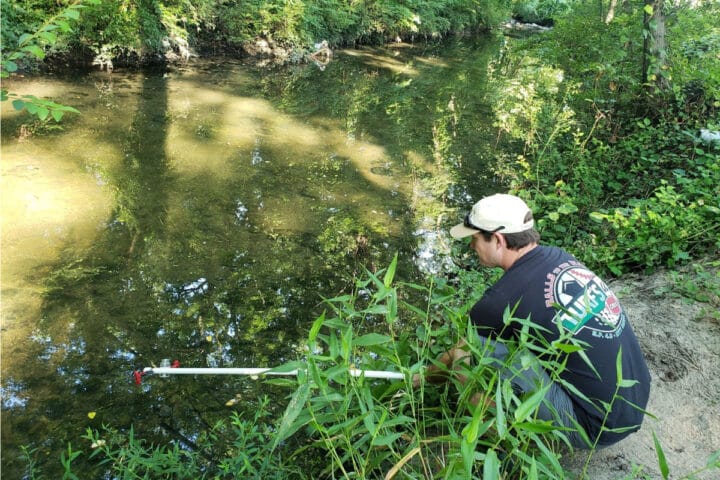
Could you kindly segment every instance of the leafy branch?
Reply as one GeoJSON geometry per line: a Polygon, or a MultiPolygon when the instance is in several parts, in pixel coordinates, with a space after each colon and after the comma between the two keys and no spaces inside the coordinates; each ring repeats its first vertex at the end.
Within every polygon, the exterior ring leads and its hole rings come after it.
{"type": "MultiPolygon", "coordinates": [[[[71,23],[80,19],[80,11],[88,5],[98,5],[101,0],[76,0],[75,2],[49,19],[34,33],[25,33],[19,37],[17,48],[8,54],[3,51],[0,55],[0,78],[6,78],[18,71],[18,64],[26,59],[33,59],[41,61],[45,58],[45,46],[52,46],[57,44],[60,35],[72,32],[71,23]]],[[[32,95],[19,96],[3,88],[0,92],[0,101],[12,100],[13,106],[18,111],[25,109],[32,115],[36,116],[42,121],[46,121],[50,115],[58,123],[66,113],[80,113],[77,109],[51,101],[40,99],[32,95]]]]}

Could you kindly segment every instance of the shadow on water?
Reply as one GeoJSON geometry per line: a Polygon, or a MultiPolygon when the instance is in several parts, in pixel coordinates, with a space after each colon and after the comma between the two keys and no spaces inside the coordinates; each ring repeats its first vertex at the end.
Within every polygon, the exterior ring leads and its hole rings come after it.
{"type": "MultiPolygon", "coordinates": [[[[3,133],[3,148],[15,166],[26,156],[42,169],[70,160],[72,174],[94,179],[90,196],[80,197],[65,224],[88,222],[83,239],[69,234],[57,240],[55,249],[27,271],[4,260],[3,271],[21,272],[3,280],[3,296],[12,305],[3,308],[2,449],[3,478],[21,478],[25,463],[19,459],[21,444],[37,449],[34,455],[50,478],[60,466],[56,459],[69,442],[89,452],[83,432],[106,424],[158,442],[177,441],[191,449],[200,432],[228,416],[227,400],[240,399],[237,410],[252,411],[260,394],[269,394],[279,416],[288,392],[247,378],[149,378],[136,387],[131,372],[167,359],[180,359],[182,366],[271,366],[303,357],[303,339],[315,317],[322,311],[321,298],[347,292],[363,269],[385,268],[396,251],[401,253],[401,277],[412,280],[429,271],[433,252],[423,243],[429,233],[440,239],[450,211],[478,192],[493,136],[486,90],[487,67],[497,53],[498,43],[466,41],[431,47],[362,50],[339,53],[323,72],[311,65],[279,70],[257,70],[233,61],[210,61],[174,70],[85,77],[63,87],[67,98],[84,102],[83,115],[65,131],[19,145],[3,133]],[[38,308],[24,310],[15,293],[23,282],[32,285],[38,308]]],[[[24,239],[53,236],[33,223],[23,238],[3,232],[3,246],[21,251],[24,239]]],[[[12,226],[21,225],[22,204],[12,204],[19,212],[12,226]]],[[[91,473],[89,464],[75,469],[91,473]]]]}
{"type": "MultiPolygon", "coordinates": [[[[77,444],[93,414],[102,422],[124,425],[148,411],[147,401],[134,390],[128,380],[132,362],[145,345],[135,343],[137,334],[150,336],[148,316],[154,309],[141,278],[142,263],[135,261],[147,246],[144,239],[163,236],[164,215],[167,210],[169,174],[165,155],[167,88],[163,75],[151,75],[145,78],[129,132],[123,143],[124,161],[116,173],[105,177],[111,180],[109,187],[115,192],[115,207],[107,229],[88,250],[73,250],[71,245],[65,245],[59,263],[53,266],[44,288],[45,292],[38,323],[22,346],[33,350],[33,354],[24,356],[30,362],[3,372],[3,385],[18,385],[21,414],[7,415],[3,412],[3,471],[12,476],[18,457],[17,445],[5,441],[13,437],[29,445],[50,451],[60,451],[69,441],[77,444]]],[[[3,348],[4,364],[13,364],[13,351],[5,344],[3,348]]]]}

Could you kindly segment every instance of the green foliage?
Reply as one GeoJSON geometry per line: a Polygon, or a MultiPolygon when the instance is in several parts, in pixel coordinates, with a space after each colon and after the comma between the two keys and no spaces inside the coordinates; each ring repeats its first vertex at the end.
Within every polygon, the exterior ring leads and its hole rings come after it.
{"type": "Polygon", "coordinates": [[[572,13],[557,18],[553,29],[536,38],[528,38],[527,43],[532,56],[538,55],[544,64],[552,65],[564,74],[565,78],[578,85],[582,94],[573,97],[571,105],[578,114],[586,113],[591,116],[580,120],[593,124],[596,109],[587,109],[588,99],[602,112],[611,112],[619,104],[623,106],[636,100],[639,76],[639,56],[642,50],[642,35],[641,14],[630,5],[622,14],[617,15],[614,21],[608,24],[598,18],[596,4],[585,3],[574,5],[572,13]]]}
{"type": "MultiPolygon", "coordinates": [[[[44,47],[53,46],[59,42],[59,35],[66,35],[72,32],[71,24],[80,20],[80,11],[88,5],[98,4],[100,0],[78,0],[49,18],[33,33],[18,34],[17,26],[8,36],[17,36],[17,46],[8,50],[4,37],[1,77],[5,78],[18,70],[18,64],[29,59],[42,61],[46,55],[44,47]]],[[[3,2],[4,10],[10,9],[3,2]]],[[[20,15],[14,14],[17,19],[20,15]]]]}
{"type": "Polygon", "coordinates": [[[67,457],[65,452],[62,451],[60,461],[64,469],[62,480],[80,480],[72,471],[72,462],[83,453],[79,451],[73,451],[71,444],[68,444],[67,451],[67,457]]]}
{"type": "MultiPolygon", "coordinates": [[[[308,340],[316,346],[304,361],[292,366],[307,365],[307,376],[299,377],[297,387],[279,428],[284,434],[304,431],[313,443],[303,450],[320,452],[329,461],[321,476],[352,478],[382,478],[388,471],[412,478],[425,477],[500,478],[504,475],[527,476],[531,471],[550,479],[562,476],[555,449],[563,442],[564,432],[545,422],[535,420],[533,414],[543,396],[543,389],[523,399],[515,395],[508,380],[501,380],[468,327],[464,308],[452,309],[446,299],[455,293],[446,284],[440,292],[415,285],[393,287],[394,262],[385,272],[357,282],[358,293],[329,299],[331,314],[317,319],[308,340]],[[424,387],[415,392],[410,384],[410,376],[420,371],[421,366],[460,337],[467,337],[475,362],[453,375],[452,388],[437,391],[424,387]],[[408,372],[405,382],[393,383],[349,376],[349,370],[360,365],[366,369],[389,370],[408,372]],[[402,301],[406,288],[422,291],[428,303],[421,308],[402,301]],[[494,407],[488,403],[473,407],[470,401],[475,391],[493,392],[494,407]],[[471,380],[464,384],[458,380],[462,374],[471,380]]],[[[531,322],[521,322],[529,335],[518,343],[510,343],[510,363],[526,353],[524,341],[535,335],[531,322]]],[[[555,352],[548,361],[555,372],[560,373],[563,352],[555,352]]]]}
{"type": "Polygon", "coordinates": [[[228,3],[218,2],[214,7],[215,32],[216,39],[221,42],[226,42],[231,46],[241,47],[244,43],[257,38],[262,38],[273,41],[285,46],[294,45],[307,45],[311,40],[301,26],[305,18],[305,3],[291,0],[282,0],[269,2],[258,0],[248,0],[238,3],[228,3]]]}
{"type": "Polygon", "coordinates": [[[557,97],[562,94],[561,88],[564,77],[563,71],[535,62],[526,56],[507,79],[505,83],[498,86],[498,102],[494,105],[496,121],[495,123],[499,130],[508,134],[514,139],[522,141],[526,148],[534,150],[534,154],[541,158],[557,136],[568,132],[573,125],[574,112],[563,105],[557,97]]]}
{"type": "Polygon", "coordinates": [[[189,0],[172,0],[163,2],[141,1],[130,3],[121,0],[105,0],[97,7],[88,12],[73,39],[75,46],[88,48],[96,54],[108,52],[115,57],[155,58],[163,55],[173,48],[178,41],[184,42],[189,38],[188,30],[199,28],[210,14],[209,3],[189,0]]]}
{"type": "Polygon", "coordinates": [[[268,407],[270,400],[267,396],[259,400],[258,409],[246,419],[235,411],[232,415],[228,429],[223,421],[215,427],[210,439],[218,438],[221,433],[232,441],[218,467],[220,474],[224,476],[271,479],[302,478],[303,476],[299,468],[284,461],[281,453],[276,444],[267,440],[280,437],[275,428],[276,419],[271,419],[268,407]]]}
{"type": "Polygon", "coordinates": [[[339,3],[331,0],[319,0],[312,2],[308,2],[307,9],[302,19],[304,29],[309,40],[316,42],[327,40],[330,45],[349,44],[356,42],[364,34],[361,20],[365,13],[365,2],[343,2],[339,3]]]}
{"type": "Polygon", "coordinates": [[[670,294],[677,295],[704,304],[700,312],[700,318],[707,318],[716,321],[720,321],[720,266],[717,262],[704,262],[698,261],[680,270],[669,272],[674,284],[670,294]]]}
{"type": "MultiPolygon", "coordinates": [[[[73,47],[74,51],[88,50],[98,54],[102,52],[116,58],[143,60],[158,58],[177,46],[178,42],[191,45],[198,50],[239,52],[247,42],[263,39],[286,51],[306,51],[324,39],[332,46],[359,43],[383,42],[397,38],[436,37],[455,32],[493,26],[508,13],[509,7],[504,0],[486,0],[479,2],[464,0],[440,0],[372,1],[309,0],[304,2],[293,0],[244,0],[236,3],[213,0],[176,0],[128,2],[124,0],[105,0],[89,9],[62,47],[73,47]]],[[[21,26],[29,29],[53,13],[56,4],[42,0],[33,0],[25,9],[3,0],[3,45],[18,37],[21,26]]]]}
{"type": "Polygon", "coordinates": [[[718,128],[717,113],[720,108],[720,57],[717,53],[720,49],[720,28],[714,20],[720,9],[716,2],[705,2],[696,9],[678,9],[676,20],[670,24],[668,35],[675,39],[676,48],[670,50],[669,67],[669,76],[672,81],[672,94],[676,100],[678,109],[691,117],[698,116],[702,118],[715,119],[711,127],[718,128]]]}
{"type": "Polygon", "coordinates": [[[515,0],[513,3],[513,15],[525,22],[538,23],[556,18],[569,12],[575,3],[575,0],[515,0]]]}
{"type": "MultiPolygon", "coordinates": [[[[297,467],[285,463],[283,457],[267,439],[277,437],[268,408],[270,400],[264,396],[256,405],[257,409],[245,415],[234,411],[228,420],[219,422],[193,442],[183,444],[176,442],[164,446],[150,445],[136,436],[132,428],[126,433],[104,426],[102,430],[88,429],[83,438],[89,442],[91,451],[89,458],[115,479],[149,478],[198,479],[205,478],[260,478],[267,479],[305,478],[297,467]]],[[[63,456],[62,462],[66,467],[68,478],[75,478],[68,460],[63,456]]],[[[67,458],[77,459],[81,452],[69,452],[67,458]]]]}
{"type": "Polygon", "coordinates": [[[598,255],[607,255],[609,268],[620,272],[622,263],[628,266],[653,266],[664,265],[673,266],[677,263],[689,260],[694,249],[720,248],[717,220],[720,210],[716,205],[718,192],[717,186],[720,179],[720,164],[716,158],[710,169],[703,168],[702,176],[716,183],[714,187],[707,188],[696,178],[687,178],[684,172],[676,172],[678,185],[675,186],[664,180],[649,198],[630,200],[627,207],[616,208],[610,213],[597,212],[593,214],[592,219],[607,221],[614,231],[613,240],[607,247],[597,246],[598,255]]]}
{"type": "Polygon", "coordinates": [[[201,478],[199,466],[195,462],[195,457],[177,444],[165,446],[147,446],[143,440],[136,438],[132,426],[127,435],[106,427],[103,432],[88,429],[84,438],[91,443],[92,452],[90,458],[99,457],[101,465],[107,465],[114,478],[128,479],[135,478],[176,478],[180,479],[201,478]]]}
{"type": "MultiPolygon", "coordinates": [[[[639,60],[637,13],[630,11],[608,24],[585,14],[564,17],[551,32],[542,35],[541,41],[529,39],[518,52],[523,57],[515,60],[515,73],[497,92],[496,115],[499,130],[508,134],[508,141],[522,143],[523,153],[517,157],[501,156],[495,170],[514,191],[526,199],[538,214],[537,222],[546,241],[568,248],[596,270],[620,274],[629,270],[673,266],[716,251],[720,243],[718,228],[720,170],[718,146],[700,142],[699,129],[716,127],[715,76],[720,70],[717,57],[684,55],[685,60],[673,62],[674,78],[682,71],[701,97],[689,102],[687,82],[667,91],[648,91],[635,79],[639,60]]],[[[680,30],[687,21],[691,31],[705,22],[694,18],[699,13],[683,10],[671,27],[680,30]]],[[[681,35],[677,43],[688,46],[689,38],[681,35]]],[[[712,42],[712,35],[702,36],[703,42],[712,42]]]]}
{"type": "MultiPolygon", "coordinates": [[[[6,78],[18,71],[19,66],[31,60],[41,61],[46,57],[45,48],[55,46],[58,42],[61,35],[66,35],[72,32],[71,23],[76,22],[80,19],[80,11],[88,5],[96,5],[100,0],[78,0],[47,20],[33,33],[22,33],[17,38],[17,47],[8,50],[4,42],[18,34],[18,30],[13,30],[7,36],[3,36],[3,48],[0,60],[0,78],[6,78]]],[[[79,113],[76,109],[47,100],[40,99],[32,95],[19,96],[3,88],[0,92],[0,101],[6,101],[12,99],[13,107],[17,110],[25,109],[40,120],[44,121],[51,117],[58,123],[66,113],[79,113]]],[[[3,1],[3,12],[10,8],[3,1]]],[[[15,18],[20,16],[15,14],[15,18]]]]}
{"type": "Polygon", "coordinates": [[[9,0],[0,0],[0,42],[3,52],[8,48],[18,45],[18,41],[21,35],[26,33],[25,25],[30,23],[34,20],[32,17],[33,12],[25,8],[21,8],[17,2],[13,2],[9,0]]]}
{"type": "Polygon", "coordinates": [[[30,95],[17,96],[10,92],[3,90],[1,94],[1,100],[5,101],[12,98],[12,103],[15,110],[25,110],[32,115],[36,116],[39,120],[44,121],[51,117],[57,122],[60,122],[65,113],[80,113],[77,109],[48,100],[38,98],[34,96],[30,95]]]}
{"type": "MultiPolygon", "coordinates": [[[[518,397],[508,378],[500,378],[497,361],[487,354],[487,345],[480,344],[466,316],[470,304],[458,304],[458,291],[473,288],[465,284],[458,290],[445,283],[436,285],[396,284],[394,280],[398,267],[397,258],[385,269],[357,280],[355,292],[326,300],[328,311],[315,320],[307,336],[307,355],[276,370],[300,370],[296,380],[277,378],[265,382],[290,389],[284,413],[279,419],[271,414],[267,397],[191,439],[184,438],[166,445],[152,445],[137,437],[131,427],[127,433],[105,426],[100,430],[88,429],[84,439],[90,444],[87,459],[95,464],[98,476],[117,478],[213,478],[483,478],[567,478],[560,461],[568,430],[535,417],[545,392],[543,388],[518,397]],[[465,338],[473,361],[446,372],[450,381],[446,387],[433,388],[420,382],[418,388],[411,377],[460,338],[465,338]],[[377,380],[351,374],[352,369],[404,372],[404,381],[377,380]],[[409,293],[420,293],[421,304],[408,303],[409,293]],[[476,393],[485,392],[485,401],[477,401],[476,393]]],[[[504,322],[521,330],[518,339],[504,342],[510,352],[505,366],[537,360],[559,383],[567,355],[583,350],[569,335],[550,345],[530,320],[515,319],[508,311],[504,322]]],[[[60,458],[67,478],[76,478],[72,463],[86,456],[69,446],[60,458]]],[[[620,351],[616,363],[616,392],[632,383],[623,377],[620,351]]],[[[42,478],[33,461],[34,451],[23,450],[29,465],[28,478],[42,478]]],[[[717,454],[709,459],[706,467],[683,478],[720,468],[717,454]]],[[[659,442],[655,440],[661,472],[669,471],[659,442]]],[[[478,277],[460,281],[478,284],[478,277]]]]}
{"type": "Polygon", "coordinates": [[[34,457],[38,449],[31,449],[24,445],[20,447],[22,453],[21,457],[24,462],[26,466],[25,478],[31,480],[35,480],[42,477],[40,477],[41,472],[34,457]]]}

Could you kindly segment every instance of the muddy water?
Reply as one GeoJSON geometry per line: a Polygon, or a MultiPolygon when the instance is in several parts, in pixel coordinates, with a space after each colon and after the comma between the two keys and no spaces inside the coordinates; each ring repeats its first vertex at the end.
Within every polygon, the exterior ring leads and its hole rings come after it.
{"type": "Polygon", "coordinates": [[[364,268],[374,270],[386,266],[397,251],[402,278],[416,280],[442,270],[448,247],[444,230],[455,207],[491,187],[483,171],[494,133],[486,85],[488,65],[498,59],[499,40],[463,39],[451,43],[339,52],[323,70],[312,64],[279,69],[220,59],[160,70],[136,72],[85,72],[66,77],[17,78],[2,85],[16,93],[51,98],[79,109],[82,115],[67,115],[60,126],[38,124],[6,102],[2,106],[2,478],[20,478],[27,464],[21,458],[21,445],[35,450],[31,456],[45,473],[57,472],[59,453],[69,444],[89,450],[82,433],[105,424],[152,438],[190,443],[200,430],[228,415],[227,399],[241,398],[240,408],[251,409],[260,393],[275,396],[282,409],[282,393],[247,379],[185,378],[134,385],[131,372],[172,357],[186,366],[271,366],[299,357],[308,327],[322,310],[321,297],[347,292],[364,268]]]}

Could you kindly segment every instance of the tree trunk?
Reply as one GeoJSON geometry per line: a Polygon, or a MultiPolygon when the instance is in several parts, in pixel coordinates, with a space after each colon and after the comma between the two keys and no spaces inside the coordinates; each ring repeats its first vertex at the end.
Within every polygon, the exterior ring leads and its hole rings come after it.
{"type": "Polygon", "coordinates": [[[644,43],[642,69],[642,83],[647,83],[651,81],[659,88],[664,89],[668,87],[669,83],[664,73],[665,68],[667,61],[667,49],[664,7],[665,0],[645,0],[644,25],[644,43]]]}
{"type": "Polygon", "coordinates": [[[615,9],[617,5],[617,0],[611,0],[605,20],[605,23],[608,24],[613,20],[614,16],[615,9]]]}

